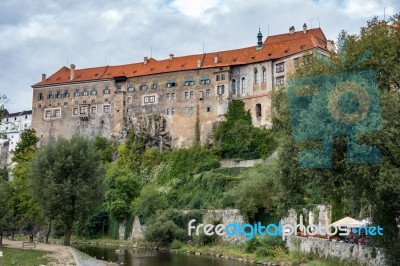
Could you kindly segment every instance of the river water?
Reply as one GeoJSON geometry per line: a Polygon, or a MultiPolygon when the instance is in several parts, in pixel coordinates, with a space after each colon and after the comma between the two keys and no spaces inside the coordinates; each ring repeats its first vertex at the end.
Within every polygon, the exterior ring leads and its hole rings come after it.
{"type": "Polygon", "coordinates": [[[149,250],[141,250],[129,248],[119,249],[104,247],[81,246],[76,248],[89,255],[98,259],[119,263],[122,265],[131,266],[209,266],[249,266],[249,264],[244,263],[232,260],[228,260],[209,256],[199,256],[164,252],[160,252],[149,250]]]}

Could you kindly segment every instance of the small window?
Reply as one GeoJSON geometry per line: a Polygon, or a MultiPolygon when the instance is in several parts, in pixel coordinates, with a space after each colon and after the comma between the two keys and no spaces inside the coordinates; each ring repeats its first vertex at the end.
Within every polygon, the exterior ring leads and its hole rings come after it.
{"type": "Polygon", "coordinates": [[[189,99],[189,92],[187,91],[185,92],[184,93],[184,97],[185,99],[189,99]]]}
{"type": "Polygon", "coordinates": [[[157,81],[153,81],[152,85],[152,89],[157,89],[158,85],[157,86],[157,81]]]}
{"type": "Polygon", "coordinates": [[[69,103],[66,102],[64,102],[64,106],[65,106],[69,103]]]}
{"type": "Polygon", "coordinates": [[[207,89],[206,92],[206,97],[210,97],[210,89],[207,89]]]}
{"type": "Polygon", "coordinates": [[[128,108],[127,111],[129,113],[133,112],[132,111],[132,108],[128,108]]]}
{"type": "Polygon", "coordinates": [[[64,98],[68,98],[69,97],[69,93],[67,89],[64,93],[64,98]]]}
{"type": "Polygon", "coordinates": [[[190,106],[192,107],[185,107],[185,113],[189,114],[193,114],[194,112],[194,107],[190,106]]]}
{"type": "Polygon", "coordinates": [[[79,88],[78,90],[77,88],[74,94],[74,97],[76,97],[80,96],[79,88]]]}
{"type": "Polygon", "coordinates": [[[284,72],[284,63],[282,62],[283,63],[276,64],[276,73],[279,73],[284,72]]]}
{"type": "Polygon", "coordinates": [[[221,81],[225,80],[225,74],[217,74],[216,77],[216,81],[221,81]]]}
{"type": "Polygon", "coordinates": [[[284,85],[284,76],[279,76],[281,77],[277,77],[276,80],[276,84],[277,86],[281,86],[284,85]]]}
{"type": "Polygon", "coordinates": [[[96,114],[97,112],[97,106],[92,106],[91,109],[91,114],[96,114]]]}
{"type": "Polygon", "coordinates": [[[105,86],[103,92],[103,94],[110,94],[110,90],[108,86],[105,86]]]}
{"type": "Polygon", "coordinates": [[[194,84],[194,80],[190,78],[186,78],[185,81],[184,86],[193,86],[194,84]]]}
{"type": "Polygon", "coordinates": [[[264,66],[262,69],[262,83],[266,83],[266,69],[264,66]]]}
{"type": "Polygon", "coordinates": [[[169,80],[168,82],[167,80],[166,86],[167,88],[176,87],[177,85],[177,83],[173,80],[169,80]]]}
{"type": "Polygon", "coordinates": [[[210,80],[208,76],[203,76],[202,78],[201,76],[200,83],[200,84],[204,84],[202,85],[206,84],[210,84],[210,80]]]}
{"type": "Polygon", "coordinates": [[[47,110],[46,110],[45,114],[45,118],[50,118],[51,116],[51,111],[47,110]]]}
{"type": "Polygon", "coordinates": [[[232,82],[232,87],[231,92],[232,90],[232,95],[236,95],[236,79],[233,79],[232,82]]]}
{"type": "Polygon", "coordinates": [[[176,94],[175,93],[171,93],[171,99],[173,102],[176,98],[176,94]]]}
{"type": "Polygon", "coordinates": [[[171,109],[167,109],[166,111],[166,115],[171,115],[171,109]]]}
{"type": "Polygon", "coordinates": [[[57,91],[56,96],[57,99],[62,98],[62,95],[60,91],[57,91]]]}
{"type": "Polygon", "coordinates": [[[60,109],[56,109],[55,112],[55,117],[60,117],[61,115],[61,110],[60,109]]]}
{"type": "Polygon", "coordinates": [[[147,90],[148,87],[146,83],[144,82],[140,85],[140,89],[139,87],[140,91],[144,91],[147,90]]]}
{"type": "Polygon", "coordinates": [[[95,103],[96,101],[97,100],[93,99],[92,98],[91,103],[95,103]]]}
{"type": "Polygon", "coordinates": [[[128,97],[127,99],[127,103],[130,104],[132,103],[132,97],[128,97]]]}
{"type": "Polygon", "coordinates": [[[73,115],[78,115],[78,108],[73,108],[73,115]]]}
{"type": "Polygon", "coordinates": [[[220,95],[224,94],[224,85],[220,85],[222,86],[217,86],[217,94],[220,95]]]}
{"type": "Polygon", "coordinates": [[[259,119],[261,118],[262,113],[261,108],[261,104],[256,104],[255,108],[256,114],[256,118],[259,119]]]}
{"type": "Polygon", "coordinates": [[[134,85],[133,84],[129,84],[128,87],[128,92],[134,92],[134,85]]]}
{"type": "Polygon", "coordinates": [[[53,97],[52,93],[51,92],[49,93],[47,98],[50,99],[54,98],[53,97]]]}
{"type": "Polygon", "coordinates": [[[43,93],[38,93],[38,98],[39,102],[41,100],[43,100],[43,93]]]}
{"type": "Polygon", "coordinates": [[[84,95],[82,96],[88,96],[89,95],[89,91],[85,90],[84,90],[82,94],[84,95]]]}
{"type": "Polygon", "coordinates": [[[92,95],[97,95],[97,90],[96,89],[92,89],[91,94],[92,95]]]}
{"type": "Polygon", "coordinates": [[[174,115],[175,113],[175,108],[172,108],[171,111],[171,115],[174,115]]]}
{"type": "Polygon", "coordinates": [[[245,77],[242,77],[241,82],[241,94],[246,94],[247,90],[247,86],[245,77]]]}
{"type": "Polygon", "coordinates": [[[144,96],[144,103],[146,104],[155,103],[155,95],[151,95],[153,96],[144,96]]]}
{"type": "Polygon", "coordinates": [[[169,101],[170,101],[171,97],[171,95],[172,94],[168,93],[166,95],[166,100],[169,101]]]}
{"type": "Polygon", "coordinates": [[[122,90],[122,89],[121,85],[117,85],[116,92],[121,92],[122,90]]]}
{"type": "Polygon", "coordinates": [[[87,106],[83,106],[81,107],[80,108],[80,114],[87,114],[88,110],[88,107],[87,106]]]}
{"type": "Polygon", "coordinates": [[[194,95],[194,92],[192,91],[190,91],[189,96],[190,99],[193,99],[194,95]]]}
{"type": "Polygon", "coordinates": [[[256,67],[254,70],[254,84],[257,84],[258,82],[258,70],[256,67]]]}
{"type": "Polygon", "coordinates": [[[211,110],[211,106],[207,106],[206,108],[206,112],[211,112],[212,108],[211,110]]]}
{"type": "Polygon", "coordinates": [[[110,113],[111,108],[110,105],[104,105],[103,108],[103,112],[106,113],[110,113]]]}

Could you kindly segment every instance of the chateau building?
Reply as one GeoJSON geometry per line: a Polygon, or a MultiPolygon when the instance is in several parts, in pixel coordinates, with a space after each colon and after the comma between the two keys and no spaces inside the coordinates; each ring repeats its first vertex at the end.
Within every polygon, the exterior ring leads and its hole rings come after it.
{"type": "Polygon", "coordinates": [[[41,143],[44,144],[61,136],[68,138],[76,134],[91,136],[100,135],[109,138],[123,138],[129,128],[133,128],[136,134],[141,134],[151,145],[173,147],[185,147],[199,141],[203,143],[210,141],[213,128],[224,118],[229,102],[233,99],[242,99],[251,113],[253,124],[259,127],[271,127],[271,93],[276,87],[284,85],[288,75],[314,52],[328,56],[333,46],[332,42],[327,40],[320,28],[310,29],[304,24],[302,30],[296,32],[292,25],[288,33],[268,36],[264,42],[260,30],[257,36],[257,45],[240,49],[175,57],[172,53],[167,59],[161,60],[145,57],[143,62],[124,65],[78,69],[72,63],[69,67],[63,67],[49,77],[42,73],[42,81],[33,85],[32,126],[36,131],[41,143]]]}

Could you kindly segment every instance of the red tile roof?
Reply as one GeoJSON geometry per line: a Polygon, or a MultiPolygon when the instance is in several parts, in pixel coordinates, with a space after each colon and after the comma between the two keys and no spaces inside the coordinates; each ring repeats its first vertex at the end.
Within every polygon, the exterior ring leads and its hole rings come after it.
{"type": "Polygon", "coordinates": [[[305,51],[312,49],[317,48],[327,51],[326,39],[321,28],[308,30],[305,34],[303,31],[272,36],[268,36],[263,45],[262,49],[257,50],[255,46],[239,49],[209,53],[175,57],[171,60],[167,59],[159,61],[153,58],[148,59],[146,64],[142,62],[124,65],[98,67],[82,69],[75,69],[75,76],[73,80],[70,80],[70,69],[64,66],[45,80],[37,83],[32,86],[33,88],[52,85],[109,79],[116,77],[125,76],[128,78],[155,74],[198,69],[198,62],[201,69],[249,64],[264,61],[282,58],[305,51]],[[215,64],[215,55],[219,57],[215,64]]]}

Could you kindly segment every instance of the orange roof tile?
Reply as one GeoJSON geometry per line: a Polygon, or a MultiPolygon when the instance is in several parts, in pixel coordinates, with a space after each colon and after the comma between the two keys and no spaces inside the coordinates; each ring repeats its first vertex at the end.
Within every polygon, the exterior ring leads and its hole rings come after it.
{"type": "Polygon", "coordinates": [[[155,74],[198,69],[198,62],[201,69],[240,65],[282,58],[301,52],[316,48],[328,51],[326,44],[326,39],[321,29],[309,29],[304,35],[303,31],[272,36],[268,36],[263,45],[262,49],[257,50],[255,46],[239,49],[211,53],[199,54],[177,57],[173,57],[172,59],[158,60],[151,58],[147,60],[147,64],[141,62],[123,65],[98,67],[82,69],[75,69],[75,76],[73,80],[70,80],[70,69],[64,66],[59,70],[43,81],[37,83],[32,86],[32,88],[60,84],[64,84],[88,81],[101,80],[124,76],[128,78],[155,74]],[[219,57],[215,64],[215,55],[219,57]]]}

